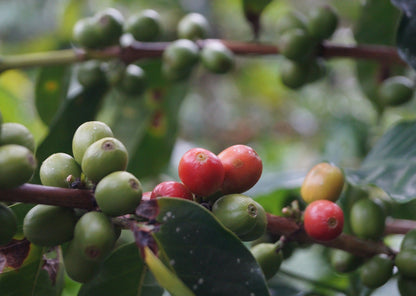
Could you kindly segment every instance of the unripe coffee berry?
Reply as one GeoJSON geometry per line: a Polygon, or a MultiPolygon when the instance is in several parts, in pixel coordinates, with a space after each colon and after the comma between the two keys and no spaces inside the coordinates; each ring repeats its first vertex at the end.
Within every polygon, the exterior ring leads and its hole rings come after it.
{"type": "Polygon", "coordinates": [[[97,13],[94,17],[99,28],[100,34],[100,45],[104,47],[107,46],[115,45],[119,43],[119,39],[123,32],[124,18],[120,11],[114,8],[107,8],[97,13]]]}
{"type": "Polygon", "coordinates": [[[10,188],[17,187],[30,180],[37,166],[37,162],[35,157],[31,151],[27,148],[23,146],[19,145],[11,144],[7,144],[9,145],[0,146],[0,188],[10,188]]]}
{"type": "Polygon", "coordinates": [[[67,177],[71,176],[75,179],[81,177],[81,169],[79,165],[71,155],[64,153],[56,153],[49,156],[42,164],[39,172],[42,185],[49,186],[57,187],[68,188],[70,184],[68,182],[67,177]]]}
{"type": "Polygon", "coordinates": [[[373,289],[379,287],[383,285],[391,278],[393,271],[393,261],[386,256],[382,255],[376,255],[371,258],[366,262],[363,265],[360,270],[360,278],[362,283],[366,286],[373,289]]]}
{"type": "Polygon", "coordinates": [[[106,137],[95,142],[88,147],[82,159],[81,168],[87,178],[96,183],[109,174],[116,171],[123,171],[126,169],[128,160],[128,153],[126,147],[118,139],[111,137],[106,137]]]}
{"type": "Polygon", "coordinates": [[[78,20],[75,24],[73,28],[73,39],[79,46],[87,48],[99,48],[101,45],[101,38],[102,40],[100,28],[93,17],[89,17],[78,20]]]}
{"type": "Polygon", "coordinates": [[[105,86],[107,82],[106,76],[103,67],[102,62],[95,60],[91,60],[81,63],[77,70],[77,80],[83,87],[88,88],[94,87],[105,86]]]}
{"type": "Polygon", "coordinates": [[[261,159],[254,149],[245,145],[234,145],[227,148],[218,154],[218,156],[223,165],[225,174],[223,183],[221,186],[221,191],[223,194],[236,193],[243,193],[255,185],[261,176],[263,167],[261,159]]]}
{"type": "Polygon", "coordinates": [[[182,18],[179,22],[177,27],[177,31],[179,38],[181,38],[193,40],[202,39],[206,38],[210,29],[209,23],[206,18],[202,15],[198,13],[189,13],[182,18]]]}
{"type": "Polygon", "coordinates": [[[180,160],[178,167],[178,171],[179,177],[185,186],[193,193],[200,196],[208,196],[218,191],[224,180],[224,168],[220,159],[211,151],[201,148],[192,148],[185,153],[180,160]]]}
{"type": "Polygon", "coordinates": [[[351,208],[350,213],[350,224],[352,232],[359,237],[367,239],[371,239],[375,240],[380,239],[384,232],[385,227],[386,215],[385,210],[377,203],[368,198],[364,198],[355,202],[351,208]]]}
{"type": "Polygon", "coordinates": [[[412,99],[414,91],[415,86],[413,81],[408,78],[404,76],[393,76],[383,81],[380,86],[379,91],[380,103],[384,106],[398,106],[406,103],[412,99]]]}
{"type": "Polygon", "coordinates": [[[189,40],[185,39],[180,39],[173,42],[167,47],[163,53],[162,57],[163,63],[162,70],[166,78],[174,81],[181,80],[187,78],[190,74],[194,65],[198,62],[199,56],[199,49],[197,45],[193,42],[189,40]]]}
{"type": "Polygon", "coordinates": [[[123,93],[136,96],[142,94],[146,89],[147,84],[146,79],[146,74],[142,68],[134,64],[129,64],[126,68],[117,86],[123,93]]]}
{"type": "Polygon", "coordinates": [[[278,271],[283,260],[283,256],[281,251],[276,251],[276,244],[268,243],[261,243],[252,247],[250,250],[256,260],[261,268],[267,280],[273,277],[278,271]]]}
{"type": "Polygon", "coordinates": [[[327,241],[332,240],[336,238],[342,233],[344,221],[344,217],[342,209],[335,203],[331,201],[327,200],[318,200],[314,201],[307,206],[304,213],[304,227],[307,234],[312,238],[319,241],[327,241]]]}
{"type": "Polygon", "coordinates": [[[301,186],[301,197],[306,203],[310,203],[314,201],[323,199],[333,201],[335,202],[339,197],[344,185],[344,177],[343,173],[340,168],[330,163],[324,162],[316,165],[308,172],[301,186]]]}
{"type": "Polygon", "coordinates": [[[267,219],[265,210],[261,205],[248,196],[240,194],[228,194],[216,200],[212,208],[213,213],[222,224],[233,232],[243,241],[251,241],[260,238],[265,233],[267,225],[267,219]]]}
{"type": "Polygon", "coordinates": [[[337,27],[338,23],[338,16],[332,7],[328,6],[321,6],[313,8],[308,17],[306,25],[309,33],[312,37],[318,40],[322,40],[327,39],[334,33],[337,27]]]}
{"type": "Polygon", "coordinates": [[[139,41],[153,41],[157,39],[160,35],[162,30],[161,29],[161,24],[160,17],[159,13],[154,10],[150,9],[146,9],[138,13],[131,15],[127,20],[124,26],[124,32],[132,34],[135,39],[139,41]]]}
{"type": "Polygon", "coordinates": [[[6,123],[2,123],[1,128],[0,145],[14,144],[23,146],[27,148],[32,152],[36,151],[35,150],[35,141],[32,133],[23,125],[19,123],[11,122],[6,123]]]}
{"type": "Polygon", "coordinates": [[[223,74],[229,72],[232,68],[234,64],[234,55],[232,51],[227,48],[224,44],[218,41],[211,41],[206,43],[202,49],[201,54],[201,61],[205,68],[214,73],[223,74]]]}
{"type": "Polygon", "coordinates": [[[416,279],[416,249],[405,249],[399,251],[395,258],[395,264],[402,275],[411,278],[416,279]]]}
{"type": "Polygon", "coordinates": [[[309,58],[316,44],[305,30],[297,29],[290,29],[281,35],[279,39],[279,50],[282,55],[291,60],[298,61],[304,60],[309,58]]]}
{"type": "Polygon", "coordinates": [[[193,193],[183,184],[179,182],[171,181],[167,181],[157,184],[151,193],[151,199],[154,199],[158,197],[173,197],[186,199],[191,200],[193,200],[193,193]]]}
{"type": "Polygon", "coordinates": [[[103,122],[99,121],[89,121],[80,125],[75,132],[73,137],[72,144],[72,150],[74,158],[81,165],[85,151],[91,144],[100,139],[107,137],[113,137],[112,131],[108,125],[103,122]]]}
{"type": "Polygon", "coordinates": [[[81,251],[78,246],[72,241],[68,245],[68,247],[64,249],[63,256],[63,261],[65,268],[65,270],[69,277],[73,280],[80,283],[85,283],[91,281],[97,274],[100,269],[101,263],[100,261],[94,261],[86,259],[81,253],[81,251]]]}
{"type": "Polygon", "coordinates": [[[113,249],[116,238],[113,226],[109,218],[104,213],[94,211],[84,214],[75,225],[73,242],[82,255],[86,260],[99,261],[105,258],[111,251],[113,249]]]}
{"type": "Polygon", "coordinates": [[[76,222],[76,216],[74,210],[70,208],[46,205],[35,205],[26,215],[23,222],[23,231],[26,238],[31,242],[37,245],[48,247],[56,246],[71,240],[73,236],[73,233],[76,222]]]}
{"type": "Polygon", "coordinates": [[[122,171],[114,172],[104,177],[97,185],[95,192],[95,198],[98,205],[104,213],[110,216],[119,216],[131,213],[133,213],[141,201],[142,195],[142,187],[140,181],[135,176],[128,172],[122,171]]]}

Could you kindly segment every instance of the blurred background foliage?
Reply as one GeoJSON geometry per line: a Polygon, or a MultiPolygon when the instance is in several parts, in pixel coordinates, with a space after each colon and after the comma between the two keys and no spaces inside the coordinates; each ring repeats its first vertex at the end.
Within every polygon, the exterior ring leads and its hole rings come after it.
{"type": "MultiPolygon", "coordinates": [[[[403,106],[387,109],[380,115],[360,86],[355,60],[344,58],[328,60],[328,74],[321,80],[295,91],[288,89],[280,82],[279,75],[282,59],[278,56],[239,56],[234,71],[224,75],[210,74],[199,65],[188,84],[188,89],[179,110],[178,133],[169,166],[164,167],[160,174],[144,181],[146,191],[162,179],[177,178],[176,169],[179,159],[188,148],[199,146],[218,152],[230,145],[241,143],[250,145],[260,154],[264,164],[264,172],[260,182],[249,192],[264,201],[265,209],[276,213],[296,195],[296,191],[275,191],[276,188],[297,189],[306,171],[319,161],[326,160],[334,162],[343,167],[356,168],[377,138],[394,123],[401,119],[414,118],[416,106],[414,100],[403,106]],[[269,194],[282,197],[279,204],[270,204],[269,194]]],[[[207,17],[212,27],[211,37],[244,41],[252,40],[251,30],[243,15],[240,0],[146,0],[83,1],[79,0],[19,0],[15,1],[0,1],[0,55],[11,55],[68,48],[72,47],[71,40],[72,27],[78,19],[92,15],[103,8],[112,7],[118,8],[126,16],[141,9],[152,8],[161,13],[164,31],[162,40],[168,41],[176,39],[175,27],[179,19],[188,12],[199,12],[207,17]]],[[[364,13],[371,14],[364,25],[379,26],[384,16],[398,15],[398,10],[392,6],[380,11],[363,11],[363,1],[274,0],[265,10],[261,19],[263,29],[260,35],[260,42],[277,44],[276,22],[285,11],[294,9],[306,14],[311,6],[325,3],[333,6],[340,16],[341,22],[331,41],[341,44],[350,45],[358,43],[354,33],[364,13]]],[[[19,122],[27,126],[39,143],[47,136],[49,127],[40,119],[35,107],[35,87],[39,68],[23,70],[8,70],[0,75],[0,107],[5,121],[19,122]]],[[[317,246],[301,250],[298,255],[285,262],[283,268],[290,276],[290,270],[302,270],[302,276],[321,280],[345,290],[350,283],[346,278],[331,272],[323,261],[324,248],[317,246]],[[318,273],[315,266],[322,266],[318,273]]],[[[110,92],[97,116],[111,125],[116,124],[112,111],[114,92],[110,92]]],[[[313,289],[326,294],[326,285],[307,284],[303,281],[294,289],[288,286],[285,295],[298,295],[299,289],[313,289]]],[[[271,282],[271,287],[275,286],[282,290],[281,276],[271,282]]],[[[394,295],[392,284],[383,287],[385,295],[394,295]]],[[[365,42],[366,36],[360,35],[360,42],[365,42]]],[[[69,287],[65,295],[73,295],[69,287]]],[[[388,5],[388,0],[379,1],[388,5]]]]}

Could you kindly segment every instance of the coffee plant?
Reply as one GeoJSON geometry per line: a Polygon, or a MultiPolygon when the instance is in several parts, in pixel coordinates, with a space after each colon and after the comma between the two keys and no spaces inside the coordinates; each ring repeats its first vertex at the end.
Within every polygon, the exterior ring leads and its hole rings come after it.
{"type": "Polygon", "coordinates": [[[242,0],[236,1],[71,1],[9,2],[1,4],[0,16],[0,296],[66,295],[174,296],[225,295],[269,296],[276,295],[416,295],[416,127],[414,98],[416,59],[416,5],[410,0],[327,1],[242,0]]]}

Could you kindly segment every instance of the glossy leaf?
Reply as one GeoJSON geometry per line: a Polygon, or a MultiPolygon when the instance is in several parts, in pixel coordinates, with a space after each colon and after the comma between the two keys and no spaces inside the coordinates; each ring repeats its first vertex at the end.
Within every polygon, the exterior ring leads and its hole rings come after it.
{"type": "Polygon", "coordinates": [[[0,257],[2,257],[2,264],[7,262],[6,266],[3,270],[0,274],[0,290],[2,295],[19,296],[19,295],[48,296],[56,296],[60,295],[63,287],[63,267],[59,260],[55,260],[45,261],[43,255],[44,249],[31,244],[25,239],[20,241],[15,241],[13,246],[8,249],[0,248],[0,257]],[[8,267],[7,264],[13,265],[8,267]]]}
{"type": "Polygon", "coordinates": [[[398,51],[401,57],[414,69],[416,69],[416,20],[415,16],[409,17],[408,15],[404,14],[401,19],[397,34],[397,41],[398,51]]]}
{"type": "Polygon", "coordinates": [[[258,265],[248,249],[233,233],[223,227],[220,223],[208,210],[194,202],[173,198],[158,198],[159,213],[156,219],[162,223],[159,231],[154,234],[163,254],[166,254],[167,261],[182,281],[198,295],[230,295],[234,294],[243,295],[269,295],[265,279],[258,265]]]}
{"type": "Polygon", "coordinates": [[[355,185],[373,184],[381,188],[385,191],[397,202],[407,202],[414,199],[416,195],[416,121],[404,121],[397,124],[384,134],[378,141],[364,160],[360,169],[356,170],[346,170],[346,176],[348,181],[355,185]]]}
{"type": "Polygon", "coordinates": [[[52,66],[48,67],[42,67],[38,75],[35,87],[35,104],[38,114],[45,124],[49,125],[57,112],[62,102],[65,100],[69,85],[70,71],[70,67],[58,66],[52,66]]]}
{"type": "Polygon", "coordinates": [[[92,296],[96,295],[103,296],[123,295],[128,296],[132,295],[151,296],[163,295],[163,289],[152,283],[146,273],[146,269],[144,265],[138,249],[135,243],[130,243],[117,248],[104,262],[102,267],[99,273],[92,281],[87,283],[82,286],[78,295],[81,296],[92,296]]]}
{"type": "MultiPolygon", "coordinates": [[[[99,87],[101,88],[81,89],[72,95],[65,100],[62,107],[60,107],[60,112],[56,115],[56,119],[51,124],[49,132],[46,138],[39,145],[36,152],[36,157],[39,163],[43,162],[50,155],[57,152],[62,152],[72,154],[72,138],[74,133],[78,126],[87,121],[94,120],[103,97],[107,89],[106,87],[99,87]]],[[[38,183],[40,182],[38,170],[37,172],[32,180],[33,183],[38,183]]]]}
{"type": "MultiPolygon", "coordinates": [[[[354,35],[358,44],[395,45],[396,28],[400,17],[400,11],[391,4],[390,0],[368,0],[370,1],[365,1],[361,8],[361,14],[356,25],[354,35]],[[380,20],[383,20],[383,30],[380,30],[380,20]]],[[[367,61],[359,60],[356,62],[357,66],[358,81],[366,96],[377,105],[378,92],[378,85],[385,69],[379,63],[367,61]]]]}

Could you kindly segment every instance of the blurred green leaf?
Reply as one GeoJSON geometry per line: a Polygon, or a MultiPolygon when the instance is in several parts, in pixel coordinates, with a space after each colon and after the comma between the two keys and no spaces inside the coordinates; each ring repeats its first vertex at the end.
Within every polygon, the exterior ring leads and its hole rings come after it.
{"type": "Polygon", "coordinates": [[[405,13],[403,14],[409,15],[407,16],[414,15],[416,12],[416,2],[412,0],[391,0],[393,4],[403,11],[405,13]]]}
{"type": "MultiPolygon", "coordinates": [[[[354,35],[358,44],[394,45],[395,41],[397,26],[400,16],[400,12],[397,8],[393,6],[390,0],[370,0],[364,2],[361,9],[361,14],[356,25],[354,35]],[[380,30],[380,20],[383,20],[383,30],[380,30]]],[[[379,63],[359,60],[356,61],[357,69],[358,81],[366,96],[373,102],[377,102],[377,97],[378,85],[382,79],[384,74],[383,71],[387,71],[379,63]]]]}
{"type": "Polygon", "coordinates": [[[390,195],[396,202],[407,202],[415,199],[416,193],[416,121],[404,121],[397,124],[385,133],[377,142],[364,160],[361,167],[357,170],[346,170],[346,176],[348,181],[355,185],[363,185],[370,184],[378,186],[390,195]]]}
{"type": "Polygon", "coordinates": [[[398,51],[401,57],[414,69],[416,69],[416,36],[415,38],[416,32],[416,19],[414,16],[410,17],[404,14],[401,19],[397,34],[397,41],[398,51]]]}
{"type": "Polygon", "coordinates": [[[266,283],[260,268],[248,249],[232,232],[224,228],[214,216],[205,208],[195,203],[186,200],[171,198],[158,198],[159,212],[157,219],[161,224],[159,231],[154,234],[159,246],[162,246],[171,266],[176,273],[198,296],[207,295],[230,295],[234,294],[245,295],[269,295],[266,283]]]}
{"type": "Polygon", "coordinates": [[[139,250],[135,243],[130,243],[117,248],[104,262],[99,274],[91,281],[82,286],[78,295],[81,296],[92,296],[96,295],[103,296],[111,296],[116,295],[123,296],[138,295],[147,296],[160,295],[163,293],[163,289],[162,289],[150,281],[146,275],[146,269],[142,259],[139,253],[139,250]],[[147,281],[144,281],[146,277],[147,281]]]}
{"type": "Polygon", "coordinates": [[[35,103],[38,114],[45,124],[49,125],[57,112],[61,104],[65,99],[68,91],[70,74],[70,67],[56,66],[49,67],[45,67],[41,68],[37,78],[35,89],[35,103]]]}
{"type": "MultiPolygon", "coordinates": [[[[107,90],[107,87],[98,87],[100,88],[81,89],[66,99],[61,107],[59,112],[51,124],[49,132],[47,136],[38,147],[36,153],[37,160],[40,163],[53,153],[60,152],[72,154],[72,137],[78,126],[87,121],[94,120],[103,97],[107,90]]],[[[40,182],[38,169],[32,181],[34,183],[38,183],[40,182]]]]}

